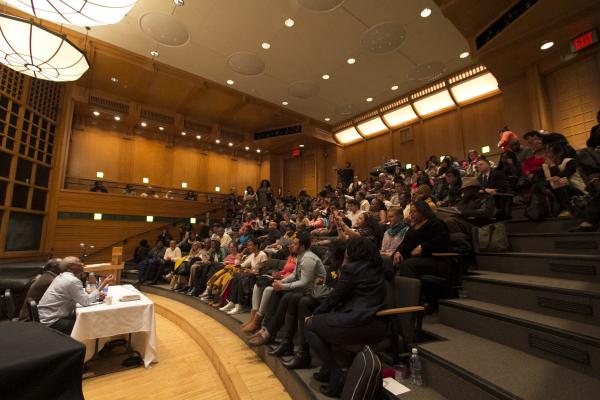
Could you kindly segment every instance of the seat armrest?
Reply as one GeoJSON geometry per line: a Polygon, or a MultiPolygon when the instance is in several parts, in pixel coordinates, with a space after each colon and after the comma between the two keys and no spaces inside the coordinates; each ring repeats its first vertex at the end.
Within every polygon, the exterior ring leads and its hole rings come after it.
{"type": "Polygon", "coordinates": [[[413,313],[420,313],[425,311],[425,308],[421,306],[410,306],[412,307],[407,307],[388,309],[382,310],[376,313],[376,316],[384,316],[395,315],[413,313]]]}
{"type": "Polygon", "coordinates": [[[448,257],[461,256],[461,254],[460,253],[452,252],[442,252],[440,253],[432,253],[432,256],[435,257],[448,257]]]}

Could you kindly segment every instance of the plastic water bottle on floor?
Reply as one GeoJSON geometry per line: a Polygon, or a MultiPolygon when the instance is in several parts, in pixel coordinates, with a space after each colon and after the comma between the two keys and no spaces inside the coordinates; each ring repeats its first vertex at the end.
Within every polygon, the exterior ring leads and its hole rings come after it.
{"type": "Polygon", "coordinates": [[[416,348],[412,348],[412,354],[410,360],[411,383],[414,385],[421,386],[423,385],[422,370],[422,364],[416,348]]]}

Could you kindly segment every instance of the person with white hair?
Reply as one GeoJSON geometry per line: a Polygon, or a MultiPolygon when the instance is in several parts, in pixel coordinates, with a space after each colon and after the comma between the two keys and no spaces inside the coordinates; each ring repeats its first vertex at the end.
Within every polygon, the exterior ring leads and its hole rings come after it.
{"type": "Polygon", "coordinates": [[[88,306],[95,302],[104,300],[103,288],[116,281],[112,274],[106,277],[98,289],[94,289],[91,293],[86,293],[82,281],[84,274],[84,263],[77,257],[70,256],[62,259],[59,265],[60,270],[64,271],[53,280],[41,299],[38,306],[38,310],[41,323],[54,329],[70,335],[75,323],[75,312],[76,304],[83,306],[88,306]]]}

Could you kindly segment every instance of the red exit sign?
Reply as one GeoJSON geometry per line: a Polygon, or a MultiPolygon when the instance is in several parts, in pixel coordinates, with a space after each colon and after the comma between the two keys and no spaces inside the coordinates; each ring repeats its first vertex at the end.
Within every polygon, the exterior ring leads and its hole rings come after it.
{"type": "Polygon", "coordinates": [[[592,30],[581,35],[571,40],[571,51],[576,52],[580,51],[598,42],[598,36],[596,30],[592,30]]]}
{"type": "Polygon", "coordinates": [[[293,157],[299,157],[301,156],[301,152],[300,148],[294,148],[292,153],[293,157]]]}

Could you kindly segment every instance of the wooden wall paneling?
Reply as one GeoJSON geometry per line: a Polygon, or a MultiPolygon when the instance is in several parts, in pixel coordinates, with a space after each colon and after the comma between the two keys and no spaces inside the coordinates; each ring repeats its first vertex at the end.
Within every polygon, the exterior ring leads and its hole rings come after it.
{"type": "Polygon", "coordinates": [[[503,93],[499,96],[502,100],[503,110],[503,114],[505,118],[505,124],[513,131],[521,136],[528,131],[536,128],[533,123],[530,107],[529,93],[526,75],[524,74],[509,82],[503,82],[499,85],[503,93]]]}
{"type": "Polygon", "coordinates": [[[161,185],[165,180],[165,163],[167,158],[166,154],[168,150],[163,142],[147,139],[139,136],[134,139],[133,148],[133,163],[132,174],[133,182],[142,184],[143,177],[148,177],[150,181],[149,185],[161,185]]]}
{"type": "Polygon", "coordinates": [[[173,158],[172,175],[169,184],[172,187],[181,187],[181,183],[185,181],[188,185],[188,188],[199,188],[198,175],[201,154],[197,150],[192,147],[177,146],[173,148],[173,158]]]}
{"type": "Polygon", "coordinates": [[[391,159],[393,155],[392,150],[393,152],[392,139],[391,134],[387,133],[383,134],[366,141],[367,149],[366,147],[366,152],[368,155],[367,159],[373,165],[368,165],[367,167],[369,170],[373,167],[377,165],[382,165],[387,159],[391,159]]]}
{"type": "Polygon", "coordinates": [[[435,155],[439,157],[443,155],[450,154],[459,157],[464,152],[461,148],[459,137],[460,137],[460,130],[459,113],[457,109],[423,121],[422,126],[423,131],[422,136],[427,152],[424,159],[420,162],[422,164],[428,156],[435,155]]]}
{"type": "Polygon", "coordinates": [[[315,196],[321,188],[317,188],[316,163],[316,157],[314,153],[311,154],[303,155],[299,158],[301,162],[301,170],[300,168],[302,179],[302,188],[308,192],[311,196],[315,196]]]}
{"type": "Polygon", "coordinates": [[[490,146],[491,152],[499,151],[496,146],[499,139],[498,131],[506,124],[503,109],[503,105],[501,96],[495,96],[471,105],[460,108],[460,115],[462,122],[464,141],[464,153],[454,155],[460,158],[466,158],[466,152],[470,149],[474,149],[481,153],[481,146],[490,146]]]}
{"type": "Polygon", "coordinates": [[[600,108],[600,69],[598,59],[600,59],[600,51],[593,57],[588,57],[568,64],[548,74],[544,79],[548,94],[554,130],[565,134],[575,148],[585,147],[585,143],[589,136],[590,128],[597,124],[595,115],[600,108]]]}
{"type": "Polygon", "coordinates": [[[67,172],[67,176],[74,176],[89,179],[96,179],[96,171],[103,171],[106,179],[112,180],[116,180],[120,179],[122,162],[126,160],[121,158],[120,150],[122,147],[122,140],[119,134],[112,132],[104,131],[93,127],[84,131],[76,130],[72,132],[67,172]]]}

